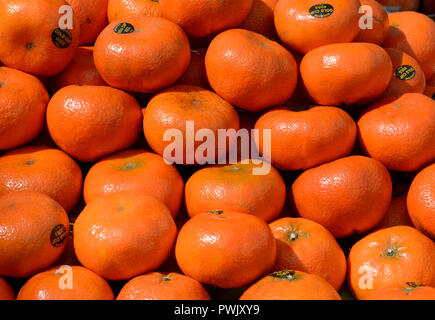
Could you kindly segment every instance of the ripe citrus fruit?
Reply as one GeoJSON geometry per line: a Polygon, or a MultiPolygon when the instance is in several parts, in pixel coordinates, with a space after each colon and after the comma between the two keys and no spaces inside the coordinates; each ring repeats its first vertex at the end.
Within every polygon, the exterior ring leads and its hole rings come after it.
{"type": "Polygon", "coordinates": [[[57,91],[62,88],[71,85],[80,85],[103,86],[107,84],[100,76],[95,66],[93,58],[93,47],[79,47],[71,63],[59,74],[49,79],[50,88],[52,93],[58,92],[57,91]]]}
{"type": "Polygon", "coordinates": [[[176,85],[156,94],[149,102],[144,111],[143,129],[147,141],[153,150],[168,160],[174,160],[178,163],[189,164],[199,163],[204,165],[206,158],[213,161],[219,156],[226,154],[227,149],[220,148],[218,141],[218,129],[239,130],[239,118],[236,110],[227,102],[213,92],[196,86],[176,85]],[[213,133],[213,150],[198,148],[203,144],[204,135],[196,139],[193,144],[193,139],[201,134],[201,128],[213,133]],[[189,124],[193,133],[192,142],[187,140],[190,136],[188,129],[189,124]],[[173,137],[167,135],[174,131],[173,137]]]}
{"type": "Polygon", "coordinates": [[[155,197],[166,205],[175,219],[179,210],[183,199],[184,183],[180,175],[175,167],[165,163],[162,157],[153,153],[141,150],[126,150],[104,158],[98,162],[89,170],[84,183],[84,198],[87,204],[102,196],[109,194],[126,191],[131,192],[136,192],[155,197]]]}
{"type": "Polygon", "coordinates": [[[213,39],[208,49],[205,60],[207,76],[211,86],[216,93],[235,106],[251,111],[260,111],[266,108],[283,104],[289,99],[295,90],[297,82],[297,67],[296,62],[291,53],[275,41],[270,40],[260,34],[242,29],[233,29],[221,33],[213,39]]]}
{"type": "Polygon", "coordinates": [[[285,46],[292,50],[302,53],[306,53],[315,48],[329,44],[336,43],[349,42],[353,41],[360,31],[358,23],[360,17],[358,12],[360,5],[360,0],[349,0],[345,1],[337,0],[329,0],[323,3],[318,0],[280,0],[274,10],[274,19],[275,25],[278,35],[285,46]]]}
{"type": "Polygon", "coordinates": [[[389,169],[400,171],[412,171],[417,170],[430,163],[435,160],[435,129],[434,125],[435,119],[435,101],[420,93],[407,93],[394,100],[388,99],[379,101],[367,109],[360,118],[357,123],[359,131],[359,141],[365,152],[371,157],[379,161],[389,169]]]}
{"type": "Polygon", "coordinates": [[[69,228],[69,224],[68,217],[65,211],[58,203],[42,193],[30,191],[21,191],[0,196],[0,230],[2,230],[0,240],[0,275],[10,277],[27,277],[45,269],[55,262],[59,257],[64,249],[69,228]]]}
{"type": "Polygon", "coordinates": [[[379,162],[373,159],[361,156],[350,156],[333,161],[305,171],[296,179],[291,188],[292,200],[296,211],[301,217],[309,219],[319,223],[325,227],[336,237],[347,237],[355,233],[362,233],[376,226],[383,218],[390,203],[392,192],[392,185],[389,173],[379,162]]]}
{"type": "Polygon", "coordinates": [[[208,89],[210,85],[209,85],[206,72],[205,63],[205,57],[207,49],[204,48],[196,50],[191,50],[191,61],[189,66],[183,75],[178,79],[177,84],[180,84],[197,86],[208,89]]]}
{"type": "Polygon", "coordinates": [[[103,196],[89,203],[79,215],[74,225],[74,246],[77,257],[82,265],[95,272],[106,279],[115,280],[128,279],[145,272],[158,268],[168,257],[176,237],[176,226],[167,207],[160,201],[150,196],[132,192],[124,192],[103,196]]]}
{"type": "Polygon", "coordinates": [[[115,21],[108,25],[100,34],[95,43],[94,50],[94,58],[96,67],[103,79],[113,87],[135,92],[153,92],[164,88],[174,83],[183,75],[190,63],[191,52],[188,38],[180,27],[174,23],[165,19],[157,17],[142,17],[115,21]]]}
{"type": "Polygon", "coordinates": [[[393,68],[393,74],[390,83],[383,96],[391,98],[397,98],[406,93],[423,93],[426,86],[426,81],[424,73],[419,63],[413,58],[411,56],[400,50],[388,48],[386,50],[392,60],[393,68]]]}
{"type": "Polygon", "coordinates": [[[375,100],[381,96],[388,86],[392,75],[392,63],[386,51],[377,45],[370,43],[340,43],[319,47],[307,53],[302,60],[300,67],[302,80],[305,88],[308,94],[313,101],[321,105],[364,104],[375,100]]]}
{"type": "Polygon", "coordinates": [[[395,285],[376,290],[368,296],[365,300],[435,300],[435,288],[426,286],[426,285],[413,282],[408,282],[399,285],[395,285]]]}
{"type": "Polygon", "coordinates": [[[151,16],[160,17],[161,15],[159,0],[108,0],[108,8],[107,12],[109,23],[119,20],[134,18],[139,18],[147,16],[151,16]]]}
{"type": "Polygon", "coordinates": [[[352,247],[348,260],[349,273],[348,274],[349,286],[356,298],[361,299],[367,298],[370,294],[376,290],[393,285],[400,285],[407,281],[419,283],[423,283],[429,286],[435,286],[435,246],[434,242],[412,227],[406,226],[397,226],[384,229],[372,233],[360,240],[352,247]]]}
{"type": "Polygon", "coordinates": [[[274,22],[274,9],[279,0],[254,0],[253,4],[248,16],[240,26],[241,28],[255,32],[263,35],[269,38],[276,38],[276,32],[274,22]]]}
{"type": "Polygon", "coordinates": [[[0,150],[5,150],[14,148],[24,144],[34,139],[40,132],[43,126],[46,108],[49,98],[47,91],[39,79],[33,76],[17,70],[5,67],[0,67],[0,150]]]}
{"type": "Polygon", "coordinates": [[[217,167],[211,167],[202,169],[195,172],[189,179],[186,184],[185,195],[185,201],[188,213],[192,217],[206,211],[214,210],[235,211],[254,215],[261,218],[266,221],[270,221],[278,216],[284,206],[286,191],[284,182],[279,172],[272,167],[268,174],[260,175],[254,175],[254,168],[262,166],[254,164],[252,160],[245,164],[240,162],[236,164],[217,167]]]}
{"type": "Polygon", "coordinates": [[[168,273],[170,274],[154,272],[136,277],[127,282],[121,290],[116,300],[210,300],[210,297],[202,285],[197,281],[184,275],[177,273],[168,273]]]}
{"type": "Polygon", "coordinates": [[[343,110],[335,107],[321,106],[307,107],[309,106],[297,106],[295,107],[281,107],[265,112],[258,120],[255,125],[255,129],[259,129],[259,134],[256,143],[260,152],[266,147],[263,135],[263,130],[267,129],[271,130],[271,160],[273,165],[282,170],[294,170],[307,169],[339,158],[348,155],[353,148],[357,134],[356,125],[353,119],[343,110]]]}
{"type": "MultiPolygon", "coordinates": [[[[354,41],[359,42],[365,42],[374,43],[378,45],[382,45],[387,35],[389,27],[389,21],[387,12],[383,6],[378,2],[374,0],[361,0],[361,6],[368,6],[372,12],[364,10],[361,15],[367,15],[367,19],[372,19],[372,24],[366,26],[369,28],[361,29],[358,35],[354,41]],[[370,13],[373,16],[369,16],[370,13]]],[[[367,22],[364,19],[363,17],[363,22],[367,22]]]]}
{"type": "Polygon", "coordinates": [[[285,217],[270,223],[270,227],[276,239],[277,245],[277,255],[274,267],[274,271],[287,270],[296,270],[318,275],[326,280],[337,290],[341,288],[346,275],[346,258],[341,248],[331,233],[321,225],[313,221],[302,218],[293,218],[285,217]]]}
{"type": "Polygon", "coordinates": [[[47,108],[47,123],[50,135],[60,148],[77,159],[84,162],[90,162],[114,152],[128,147],[134,143],[140,131],[142,116],[139,104],[132,96],[120,90],[104,86],[81,86],[73,85],[61,89],[51,99],[47,108]]]}
{"type": "Polygon", "coordinates": [[[198,214],[185,223],[179,233],[176,243],[175,252],[177,262],[183,273],[203,283],[225,288],[237,288],[248,284],[264,274],[270,271],[274,263],[276,252],[275,240],[269,226],[261,219],[252,215],[228,211],[214,211],[198,214]]]}
{"type": "Polygon", "coordinates": [[[272,273],[255,283],[246,290],[240,298],[240,300],[341,300],[341,299],[337,292],[328,282],[319,276],[299,271],[287,270],[283,270],[272,273]]]}
{"type": "Polygon", "coordinates": [[[417,12],[409,11],[389,13],[390,26],[388,34],[383,44],[383,47],[400,49],[415,58],[420,64],[423,69],[427,79],[431,78],[432,75],[435,74],[435,22],[425,15],[417,12]]]}
{"type": "Polygon", "coordinates": [[[0,300],[15,300],[15,294],[13,290],[9,284],[4,279],[0,277],[0,300]]]}
{"type": "Polygon", "coordinates": [[[73,14],[78,16],[80,27],[80,36],[79,45],[88,45],[94,43],[94,42],[99,34],[104,28],[108,23],[107,18],[107,14],[108,0],[95,0],[91,1],[83,0],[67,0],[68,4],[70,4],[73,10],[73,14]]]}
{"type": "Polygon", "coordinates": [[[411,220],[416,227],[418,229],[432,238],[435,239],[435,164],[432,164],[419,172],[412,183],[407,198],[407,204],[411,220]]]}
{"type": "Polygon", "coordinates": [[[110,286],[104,279],[95,273],[81,266],[57,266],[45,271],[37,274],[30,278],[23,286],[18,293],[17,300],[114,300],[114,295],[110,286]]]}
{"type": "Polygon", "coordinates": [[[2,25],[2,39],[0,47],[0,62],[9,67],[40,76],[45,77],[52,76],[62,71],[72,59],[79,43],[80,27],[79,21],[77,16],[73,14],[72,29],[62,29],[60,25],[61,15],[59,12],[62,6],[68,5],[64,0],[0,0],[0,25],[2,25]]]}
{"type": "Polygon", "coordinates": [[[407,194],[395,195],[393,191],[393,196],[389,207],[382,221],[378,224],[377,229],[387,228],[390,227],[402,225],[409,226],[413,226],[411,221],[409,215],[407,207],[407,194]]]}
{"type": "Polygon", "coordinates": [[[27,190],[41,192],[56,200],[68,213],[74,208],[78,201],[81,193],[82,179],[82,173],[79,166],[66,154],[60,150],[41,146],[27,146],[5,153],[0,159],[0,195],[7,193],[27,190]]]}
{"type": "Polygon", "coordinates": [[[180,25],[186,32],[190,36],[198,38],[205,37],[218,33],[224,30],[236,27],[244,21],[250,12],[254,0],[227,0],[223,1],[219,0],[160,0],[159,2],[162,14],[166,18],[180,25]]]}

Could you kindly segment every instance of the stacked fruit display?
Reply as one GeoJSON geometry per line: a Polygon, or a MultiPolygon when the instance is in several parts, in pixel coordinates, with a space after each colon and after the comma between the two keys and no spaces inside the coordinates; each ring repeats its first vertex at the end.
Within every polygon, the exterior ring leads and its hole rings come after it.
{"type": "Polygon", "coordinates": [[[435,299],[435,22],[427,15],[435,11],[430,1],[316,0],[66,0],[0,0],[0,300],[14,299],[95,300],[194,300],[227,299],[256,300],[435,299]],[[395,7],[400,11],[388,13],[383,6],[395,7]]]}

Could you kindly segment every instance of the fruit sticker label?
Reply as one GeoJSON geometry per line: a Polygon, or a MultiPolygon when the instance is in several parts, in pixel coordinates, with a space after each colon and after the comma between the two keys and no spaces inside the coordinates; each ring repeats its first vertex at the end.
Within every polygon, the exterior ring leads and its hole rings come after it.
{"type": "Polygon", "coordinates": [[[318,4],[311,7],[310,6],[309,12],[311,15],[312,16],[316,18],[325,18],[330,16],[333,14],[334,10],[333,6],[329,4],[318,4]]]}
{"type": "Polygon", "coordinates": [[[400,65],[396,70],[395,74],[398,79],[403,80],[410,80],[414,78],[416,74],[416,70],[411,66],[407,65],[400,65]]]}
{"type": "Polygon", "coordinates": [[[121,23],[115,26],[114,31],[115,33],[122,34],[126,34],[134,32],[135,30],[133,25],[129,23],[124,23],[126,22],[122,23],[121,23]]]}
{"type": "Polygon", "coordinates": [[[67,235],[65,226],[61,224],[59,224],[54,227],[51,232],[50,239],[51,243],[54,247],[58,247],[62,246],[65,241],[67,235]]]}
{"type": "Polygon", "coordinates": [[[70,45],[72,41],[72,36],[70,31],[66,29],[57,28],[53,31],[52,36],[52,40],[56,47],[61,48],[68,48],[70,45]]]}

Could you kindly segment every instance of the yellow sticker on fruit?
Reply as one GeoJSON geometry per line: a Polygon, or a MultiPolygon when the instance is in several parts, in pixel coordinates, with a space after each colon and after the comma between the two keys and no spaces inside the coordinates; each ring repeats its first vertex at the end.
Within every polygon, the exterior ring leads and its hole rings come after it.
{"type": "Polygon", "coordinates": [[[124,22],[119,24],[114,27],[114,32],[120,34],[126,34],[134,32],[135,30],[134,26],[132,24],[124,22]]]}
{"type": "Polygon", "coordinates": [[[61,224],[57,225],[52,229],[50,237],[51,244],[55,247],[59,247],[63,245],[67,236],[67,230],[65,226],[61,224]]]}
{"type": "Polygon", "coordinates": [[[66,29],[56,28],[52,33],[52,40],[56,47],[61,48],[68,48],[72,42],[72,35],[70,31],[66,29]]]}
{"type": "Polygon", "coordinates": [[[398,67],[395,72],[396,77],[401,80],[409,80],[413,79],[416,75],[416,71],[412,66],[406,65],[402,65],[398,67]]]}
{"type": "Polygon", "coordinates": [[[334,12],[334,8],[332,5],[328,4],[318,4],[311,7],[310,6],[309,12],[311,15],[312,16],[316,18],[325,18],[331,16],[334,12]]]}

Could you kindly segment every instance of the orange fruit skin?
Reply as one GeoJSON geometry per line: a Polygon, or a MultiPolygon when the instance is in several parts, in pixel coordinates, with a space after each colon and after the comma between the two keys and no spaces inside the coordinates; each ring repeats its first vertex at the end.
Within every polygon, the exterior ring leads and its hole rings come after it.
{"type": "Polygon", "coordinates": [[[49,99],[47,91],[41,82],[36,77],[17,70],[5,67],[0,67],[0,150],[5,150],[14,148],[24,144],[32,140],[39,134],[42,129],[45,118],[45,112],[49,99]]]}
{"type": "Polygon", "coordinates": [[[70,64],[59,74],[49,79],[49,85],[52,93],[56,92],[60,89],[67,86],[72,85],[107,86],[107,83],[100,76],[95,66],[93,58],[93,47],[78,47],[76,54],[70,64]]]}
{"type": "Polygon", "coordinates": [[[175,167],[165,163],[162,157],[153,153],[141,150],[125,150],[102,159],[98,162],[89,170],[84,183],[84,197],[87,204],[102,196],[114,193],[127,191],[130,192],[139,192],[146,195],[152,196],[161,201],[167,206],[174,218],[177,216],[183,199],[184,183],[182,178],[175,167]]]}
{"type": "Polygon", "coordinates": [[[66,235],[68,234],[69,226],[68,216],[62,207],[55,201],[42,193],[30,191],[21,191],[0,196],[0,229],[3,230],[0,240],[0,275],[8,277],[24,278],[43,270],[53,264],[62,253],[66,243],[66,235]],[[59,229],[59,236],[56,241],[55,234],[57,229],[59,229]]]}
{"type": "Polygon", "coordinates": [[[13,290],[9,284],[4,279],[0,277],[0,300],[15,300],[15,294],[13,290]]]}
{"type": "Polygon", "coordinates": [[[266,175],[253,175],[253,169],[257,166],[251,161],[247,164],[240,163],[218,167],[211,167],[198,170],[190,177],[186,184],[185,195],[185,201],[188,213],[192,217],[209,210],[216,210],[233,211],[255,215],[266,221],[270,221],[278,216],[284,206],[286,191],[284,182],[279,172],[272,167],[270,172],[266,175]]]}
{"type": "Polygon", "coordinates": [[[365,152],[371,157],[379,161],[389,169],[400,171],[415,171],[432,162],[435,158],[435,128],[433,124],[435,121],[435,101],[420,93],[407,93],[394,100],[388,99],[381,100],[368,108],[359,119],[357,123],[360,143],[365,152]]]}
{"type": "Polygon", "coordinates": [[[79,215],[74,225],[74,246],[77,257],[83,266],[95,272],[106,279],[115,280],[129,279],[135,276],[158,268],[168,257],[176,237],[176,226],[167,207],[161,202],[153,197],[133,192],[125,192],[107,195],[90,202],[79,215]]]}
{"type": "Polygon", "coordinates": [[[79,44],[80,27],[78,18],[73,14],[73,29],[69,30],[72,39],[68,47],[64,48],[60,48],[56,46],[52,39],[53,31],[59,27],[59,20],[61,17],[58,10],[67,3],[62,0],[42,0],[38,1],[30,0],[0,0],[0,24],[3,26],[1,35],[2,41],[0,47],[0,62],[6,66],[39,76],[44,77],[52,76],[62,71],[72,59],[79,44]]]}
{"type": "Polygon", "coordinates": [[[47,125],[51,137],[60,148],[75,158],[83,162],[90,162],[112,153],[128,147],[134,143],[140,132],[142,116],[140,106],[132,96],[120,90],[104,86],[81,86],[73,85],[61,89],[52,97],[47,108],[47,125]]]}
{"type": "Polygon", "coordinates": [[[197,281],[184,275],[177,273],[164,274],[159,272],[154,272],[136,277],[130,280],[121,290],[117,297],[117,300],[210,300],[210,297],[202,285],[197,281]]]}
{"type": "Polygon", "coordinates": [[[420,64],[424,72],[427,79],[431,78],[434,73],[435,75],[435,22],[427,16],[418,12],[408,11],[403,12],[398,12],[390,13],[389,16],[390,26],[388,34],[383,44],[383,47],[400,49],[415,58],[420,64]]]}
{"type": "Polygon", "coordinates": [[[334,12],[327,17],[317,18],[310,14],[310,8],[315,5],[324,4],[316,0],[280,0],[274,10],[274,21],[277,33],[283,44],[288,48],[302,53],[306,53],[318,47],[334,43],[352,42],[360,31],[358,23],[360,16],[358,12],[360,5],[360,0],[354,0],[343,1],[339,0],[330,0],[325,3],[333,6],[334,12]]]}
{"type": "Polygon", "coordinates": [[[279,0],[254,0],[253,5],[250,12],[248,16],[240,26],[241,28],[255,32],[263,35],[269,38],[276,38],[276,32],[274,22],[274,9],[279,0]]]}
{"type": "Polygon", "coordinates": [[[133,18],[140,18],[146,16],[150,16],[161,17],[161,13],[159,1],[151,0],[108,0],[108,12],[107,10],[108,19],[110,23],[114,21],[133,18]]]}
{"type": "Polygon", "coordinates": [[[426,234],[433,239],[435,239],[435,164],[431,164],[417,174],[412,183],[407,198],[407,204],[410,217],[416,228],[426,234]]]}
{"type": "Polygon", "coordinates": [[[30,278],[23,286],[18,293],[17,300],[114,300],[114,295],[112,290],[108,283],[101,277],[95,273],[81,266],[71,266],[72,288],[61,289],[59,284],[68,282],[63,277],[67,277],[69,271],[65,271],[58,269],[62,266],[57,266],[45,271],[37,274],[30,278]]]}
{"type": "Polygon", "coordinates": [[[404,11],[417,11],[419,8],[420,0],[378,0],[382,5],[387,6],[395,7],[399,7],[404,11]]]}
{"type": "Polygon", "coordinates": [[[408,213],[407,204],[407,194],[392,197],[390,205],[383,219],[379,225],[378,223],[377,229],[387,228],[400,225],[409,226],[413,226],[408,213]]]}
{"type": "Polygon", "coordinates": [[[247,17],[253,5],[253,0],[231,0],[227,1],[215,0],[160,0],[159,2],[161,11],[164,17],[180,25],[189,36],[197,38],[206,37],[220,32],[224,30],[239,26],[247,17]]]}
{"type": "Polygon", "coordinates": [[[393,65],[393,74],[390,83],[388,87],[384,93],[383,97],[397,98],[406,93],[423,93],[425,89],[426,85],[426,79],[423,71],[419,63],[413,58],[411,56],[400,50],[395,49],[391,48],[387,48],[386,50],[390,57],[392,61],[393,65]],[[415,75],[410,80],[400,78],[401,74],[400,73],[404,66],[411,67],[414,69],[415,75]]]}
{"type": "Polygon", "coordinates": [[[271,270],[275,259],[276,251],[275,239],[268,225],[261,219],[252,215],[229,211],[209,212],[198,214],[185,223],[179,232],[175,248],[176,260],[183,273],[202,283],[217,286],[223,288],[237,288],[248,284],[271,270]]]}
{"type": "Polygon", "coordinates": [[[308,95],[316,104],[337,106],[343,104],[362,104],[370,102],[380,97],[388,86],[392,75],[392,63],[386,51],[377,45],[370,43],[340,43],[319,47],[307,53],[302,60],[300,67],[302,80],[308,95]]]}
{"type": "Polygon", "coordinates": [[[141,17],[114,21],[103,30],[97,39],[94,46],[94,59],[96,67],[103,79],[113,87],[135,92],[153,92],[169,86],[176,82],[188,68],[190,61],[191,54],[189,41],[186,35],[180,27],[174,23],[165,19],[157,17],[141,17]],[[115,28],[121,23],[130,23],[136,31],[130,33],[120,34],[115,32],[115,28]]]}
{"type": "Polygon", "coordinates": [[[277,245],[277,255],[273,270],[277,271],[284,270],[297,270],[317,275],[328,281],[336,290],[340,289],[346,276],[346,258],[341,248],[331,233],[325,228],[316,222],[302,218],[295,218],[285,217],[270,223],[270,227],[275,237],[277,245]]]}
{"type": "Polygon", "coordinates": [[[309,274],[301,271],[294,271],[294,280],[283,279],[268,275],[252,285],[246,290],[240,298],[240,300],[341,300],[340,296],[334,288],[325,280],[319,276],[313,274],[309,274]]]}
{"type": "Polygon", "coordinates": [[[435,99],[435,76],[433,76],[429,81],[428,79],[427,85],[425,89],[425,90],[424,94],[433,99],[434,101],[435,99]]]}
{"type": "MultiPolygon", "coordinates": [[[[239,117],[236,110],[227,102],[213,92],[200,87],[184,85],[175,85],[156,94],[149,102],[143,113],[143,128],[146,139],[151,148],[157,153],[165,157],[165,151],[167,147],[171,145],[174,141],[164,141],[164,137],[168,129],[177,129],[182,133],[183,139],[183,159],[179,159],[184,164],[192,162],[196,163],[196,159],[193,158],[198,148],[204,141],[195,141],[192,148],[190,144],[187,140],[186,121],[194,121],[194,134],[196,135],[199,130],[204,129],[212,130],[216,139],[215,144],[215,156],[218,157],[220,151],[224,152],[226,150],[219,150],[218,135],[218,129],[233,129],[237,131],[239,128],[239,117]]],[[[227,150],[233,145],[227,145],[227,150]]]]}
{"type": "Polygon", "coordinates": [[[324,226],[336,237],[341,238],[349,236],[355,233],[362,233],[369,230],[379,224],[386,212],[390,203],[392,192],[392,185],[390,176],[386,168],[377,161],[373,159],[361,156],[348,156],[305,171],[295,180],[291,188],[291,197],[295,210],[300,216],[314,221],[324,226]]]}
{"type": "Polygon", "coordinates": [[[56,201],[68,212],[74,208],[80,198],[82,183],[82,173],[80,167],[66,154],[60,150],[41,146],[27,146],[5,153],[0,159],[0,195],[13,192],[29,190],[44,193],[56,201]]]}
{"type": "Polygon", "coordinates": [[[216,93],[235,106],[254,112],[273,106],[281,105],[289,99],[295,90],[297,83],[297,64],[291,53],[275,41],[270,40],[260,34],[242,29],[233,29],[221,33],[213,39],[208,49],[205,60],[207,76],[210,84],[216,93]]]}
{"type": "MultiPolygon", "coordinates": [[[[388,14],[384,7],[377,1],[373,0],[360,0],[362,6],[367,6],[371,7],[373,16],[373,29],[361,29],[358,35],[354,41],[359,42],[366,42],[373,43],[378,45],[382,45],[387,35],[389,27],[389,23],[388,14]]],[[[360,15],[363,16],[366,12],[360,15]]]]}
{"type": "Polygon", "coordinates": [[[315,106],[299,111],[297,108],[285,107],[276,108],[266,112],[259,118],[255,125],[255,129],[258,129],[260,133],[256,143],[261,153],[264,149],[263,130],[267,129],[271,129],[271,160],[273,165],[282,170],[294,170],[307,169],[336,159],[347,155],[351,152],[354,145],[357,133],[355,122],[346,112],[339,108],[326,106],[315,106]]]}
{"type": "Polygon", "coordinates": [[[406,226],[396,226],[377,231],[370,234],[357,242],[351,249],[348,259],[348,278],[349,286],[355,298],[360,299],[366,299],[373,291],[394,285],[400,285],[407,281],[423,283],[429,286],[435,286],[435,246],[434,242],[412,227],[406,226]],[[360,286],[360,282],[363,276],[372,277],[371,288],[360,286]],[[363,265],[370,270],[362,269],[363,265]]]}
{"type": "Polygon", "coordinates": [[[365,300],[435,300],[435,288],[417,284],[417,288],[413,283],[404,283],[399,285],[395,285],[379,289],[370,294],[365,300]]]}
{"type": "Polygon", "coordinates": [[[66,0],[71,6],[75,15],[78,15],[80,26],[80,36],[79,45],[88,45],[93,43],[99,34],[104,28],[108,24],[107,15],[108,0],[95,0],[91,1],[83,0],[66,0]]]}
{"type": "Polygon", "coordinates": [[[208,82],[205,65],[205,57],[207,49],[203,48],[198,50],[191,50],[191,61],[189,66],[183,75],[178,79],[177,84],[189,85],[198,86],[207,89],[209,89],[210,86],[208,82]]]}

